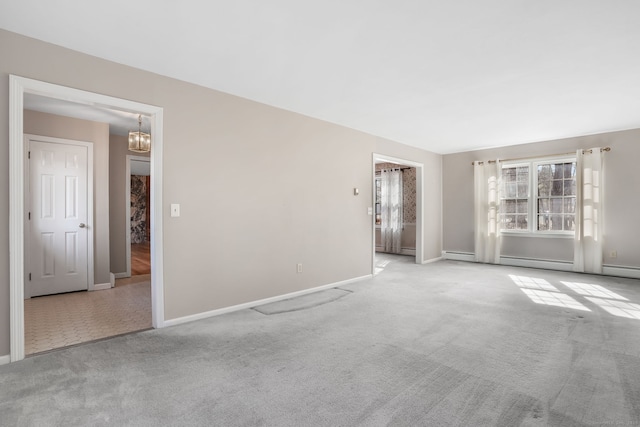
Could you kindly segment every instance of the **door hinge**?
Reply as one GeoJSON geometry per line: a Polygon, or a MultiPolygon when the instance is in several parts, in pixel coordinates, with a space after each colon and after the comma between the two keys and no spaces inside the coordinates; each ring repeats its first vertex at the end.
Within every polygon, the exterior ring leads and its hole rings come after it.
{"type": "Polygon", "coordinates": [[[31,214],[32,213],[28,212],[28,220],[32,219],[31,218],[31,214]]]}
{"type": "Polygon", "coordinates": [[[31,152],[29,150],[28,153],[28,159],[30,159],[31,152]]]}
{"type": "Polygon", "coordinates": [[[29,281],[31,281],[31,273],[29,273],[29,281]]]}

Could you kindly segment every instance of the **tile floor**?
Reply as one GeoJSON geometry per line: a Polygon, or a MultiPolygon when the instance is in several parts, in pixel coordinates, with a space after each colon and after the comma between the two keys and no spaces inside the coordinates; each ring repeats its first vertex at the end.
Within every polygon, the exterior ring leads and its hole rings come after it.
{"type": "Polygon", "coordinates": [[[41,352],[103,338],[151,328],[151,298],[150,275],[141,275],[130,278],[117,280],[115,288],[92,292],[80,292],[38,297],[25,300],[25,351],[27,355],[41,352]]]}

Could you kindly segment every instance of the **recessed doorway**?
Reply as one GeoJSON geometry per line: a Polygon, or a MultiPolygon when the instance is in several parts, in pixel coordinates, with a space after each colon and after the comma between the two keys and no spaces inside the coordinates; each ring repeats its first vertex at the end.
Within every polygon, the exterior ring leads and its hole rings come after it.
{"type": "Polygon", "coordinates": [[[373,159],[373,264],[372,273],[377,275],[383,267],[378,263],[376,254],[399,255],[410,257],[417,263],[423,263],[423,197],[422,190],[423,164],[403,159],[378,154],[374,154],[373,159]]]}
{"type": "MultiPolygon", "coordinates": [[[[25,355],[25,304],[24,297],[29,295],[25,293],[25,240],[28,217],[24,202],[26,197],[25,180],[25,158],[23,121],[25,96],[30,94],[68,103],[147,115],[151,123],[151,132],[154,136],[153,147],[150,160],[152,173],[151,216],[150,220],[152,232],[151,253],[150,257],[152,266],[149,297],[151,308],[151,319],[154,327],[162,327],[164,323],[162,280],[162,164],[161,160],[162,146],[162,108],[111,97],[15,76],[10,76],[10,190],[10,346],[12,362],[23,359],[25,355]]],[[[83,292],[97,298],[102,292],[83,292]]],[[[100,283],[106,287],[111,287],[111,283],[100,283]]]]}

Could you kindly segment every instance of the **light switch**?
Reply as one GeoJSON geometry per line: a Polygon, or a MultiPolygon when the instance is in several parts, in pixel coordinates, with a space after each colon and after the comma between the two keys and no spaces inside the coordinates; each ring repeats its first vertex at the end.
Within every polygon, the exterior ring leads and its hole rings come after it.
{"type": "Polygon", "coordinates": [[[180,215],[180,205],[178,204],[171,204],[171,217],[179,217],[180,215]]]}

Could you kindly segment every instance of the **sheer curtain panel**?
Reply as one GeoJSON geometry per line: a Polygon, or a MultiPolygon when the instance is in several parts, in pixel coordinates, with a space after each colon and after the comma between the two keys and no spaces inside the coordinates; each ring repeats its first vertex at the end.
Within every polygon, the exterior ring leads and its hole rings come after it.
{"type": "Polygon", "coordinates": [[[589,150],[577,150],[576,207],[574,250],[574,271],[590,273],[602,273],[603,255],[603,214],[602,210],[603,186],[603,157],[600,146],[589,150]]]}
{"type": "Polygon", "coordinates": [[[500,163],[497,159],[495,162],[474,162],[474,183],[475,187],[474,194],[475,229],[475,260],[478,262],[500,264],[500,252],[501,246],[500,223],[499,215],[500,211],[500,187],[501,167],[500,163]]]}
{"type": "Polygon", "coordinates": [[[401,239],[403,223],[403,191],[402,170],[383,170],[381,173],[381,243],[385,252],[397,253],[401,253],[401,239]]]}

